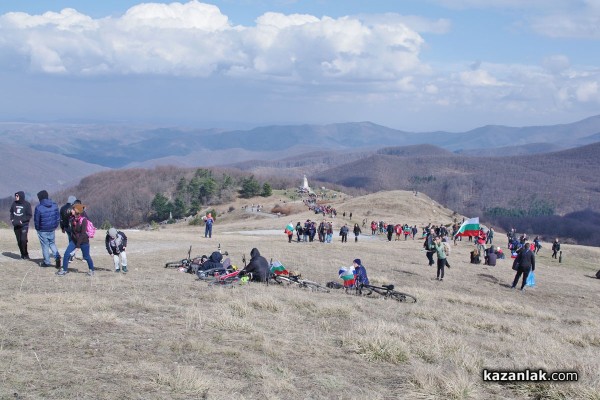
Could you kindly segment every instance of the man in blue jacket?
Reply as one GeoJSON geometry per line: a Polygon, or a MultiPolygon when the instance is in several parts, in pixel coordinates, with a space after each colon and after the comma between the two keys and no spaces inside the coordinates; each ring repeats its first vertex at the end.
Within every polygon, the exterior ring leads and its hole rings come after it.
{"type": "Polygon", "coordinates": [[[59,225],[60,219],[59,209],[56,203],[48,198],[48,192],[42,189],[37,195],[40,202],[35,208],[34,215],[34,223],[42,249],[43,259],[40,263],[40,267],[51,267],[48,248],[52,251],[54,255],[56,268],[60,268],[61,262],[59,253],[55,243],[55,231],[59,225]]]}

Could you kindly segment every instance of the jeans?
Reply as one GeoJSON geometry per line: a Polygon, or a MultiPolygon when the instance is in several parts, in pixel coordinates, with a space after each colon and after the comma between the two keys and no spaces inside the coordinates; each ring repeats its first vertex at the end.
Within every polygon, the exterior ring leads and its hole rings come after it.
{"type": "MultiPolygon", "coordinates": [[[[76,245],[73,241],[69,241],[67,248],[65,251],[62,262],[63,264],[63,270],[67,272],[70,256],[76,249],[76,245]]],[[[86,260],[90,271],[94,271],[94,266],[93,261],[90,255],[90,247],[89,243],[81,244],[82,258],[86,260]]]]}
{"type": "Polygon", "coordinates": [[[205,229],[205,237],[212,238],[212,225],[206,224],[205,229]]]}
{"type": "Polygon", "coordinates": [[[59,259],[59,253],[55,243],[55,231],[47,232],[37,231],[38,238],[39,238],[42,251],[43,258],[46,265],[51,265],[50,257],[48,249],[52,251],[55,259],[59,259]]]}
{"type": "Polygon", "coordinates": [[[443,279],[444,277],[444,268],[446,265],[446,259],[442,259],[438,258],[437,263],[437,278],[443,279]]]}
{"type": "Polygon", "coordinates": [[[333,234],[331,233],[327,233],[326,238],[326,243],[331,243],[332,241],[333,234]]]}

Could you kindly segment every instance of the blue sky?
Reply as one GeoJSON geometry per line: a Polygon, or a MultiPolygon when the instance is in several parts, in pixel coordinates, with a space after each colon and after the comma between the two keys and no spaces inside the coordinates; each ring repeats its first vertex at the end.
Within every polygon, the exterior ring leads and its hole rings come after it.
{"type": "Polygon", "coordinates": [[[457,132],[489,124],[517,126],[569,123],[600,113],[600,1],[594,0],[336,0],[227,0],[199,2],[78,1],[60,0],[49,2],[22,0],[0,2],[0,120],[121,122],[228,128],[278,124],[321,124],[364,120],[408,131],[448,130],[457,132]]]}

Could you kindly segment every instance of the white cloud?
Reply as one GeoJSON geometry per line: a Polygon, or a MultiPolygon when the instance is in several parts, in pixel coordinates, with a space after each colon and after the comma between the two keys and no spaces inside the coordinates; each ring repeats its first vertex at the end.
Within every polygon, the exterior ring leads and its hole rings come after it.
{"type": "Polygon", "coordinates": [[[69,8],[57,13],[30,15],[23,13],[11,13],[0,16],[0,52],[16,52],[30,62],[30,70],[36,72],[79,75],[100,74],[151,74],[207,77],[215,74],[260,79],[270,76],[304,82],[357,78],[369,80],[399,80],[406,72],[421,69],[419,54],[424,41],[416,31],[401,23],[380,21],[370,23],[351,17],[334,18],[326,17],[318,18],[312,15],[267,13],[257,18],[255,26],[233,26],[216,6],[195,1],[166,4],[145,3],[130,8],[123,16],[93,19],[69,8]]]}
{"type": "Polygon", "coordinates": [[[462,83],[468,86],[500,86],[505,85],[500,82],[493,76],[489,72],[482,69],[477,69],[475,70],[465,71],[460,73],[460,79],[462,83]]]}
{"type": "Polygon", "coordinates": [[[575,91],[576,95],[578,101],[583,102],[599,102],[600,98],[599,93],[598,81],[592,82],[585,82],[581,84],[577,87],[575,91]]]}

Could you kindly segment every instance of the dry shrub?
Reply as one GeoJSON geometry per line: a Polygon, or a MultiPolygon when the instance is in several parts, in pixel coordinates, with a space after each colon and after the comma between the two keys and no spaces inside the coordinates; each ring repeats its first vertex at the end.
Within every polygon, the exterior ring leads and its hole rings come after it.
{"type": "Polygon", "coordinates": [[[209,389],[212,383],[204,374],[192,366],[178,366],[173,370],[159,373],[155,381],[161,387],[169,389],[173,394],[186,395],[191,395],[200,396],[200,398],[206,398],[209,389]]]}
{"type": "Polygon", "coordinates": [[[293,213],[292,208],[290,205],[285,205],[277,204],[271,209],[271,213],[276,214],[280,213],[279,214],[287,216],[292,214],[293,213]]]}

